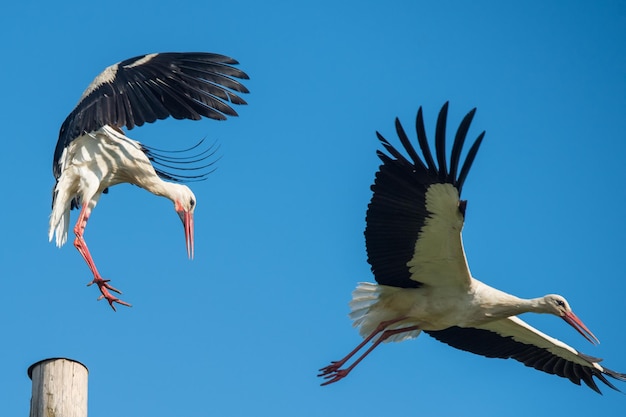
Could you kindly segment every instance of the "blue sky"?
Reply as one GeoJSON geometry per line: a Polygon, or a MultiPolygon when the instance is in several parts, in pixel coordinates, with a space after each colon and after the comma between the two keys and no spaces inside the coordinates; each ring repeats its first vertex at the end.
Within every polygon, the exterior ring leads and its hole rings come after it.
{"type": "Polygon", "coordinates": [[[433,132],[438,109],[450,100],[449,129],[453,130],[468,110],[478,107],[470,135],[488,132],[462,192],[468,203],[464,242],[473,275],[491,285],[525,298],[560,292],[602,343],[596,348],[555,317],[525,316],[530,323],[588,354],[604,358],[607,367],[626,373],[624,248],[626,184],[626,6],[621,2],[468,2],[458,1],[172,2],[112,0],[104,5],[88,2],[15,2],[3,5],[0,18],[4,163],[0,166],[3,192],[0,313],[3,333],[0,361],[0,397],[5,415],[25,415],[28,411],[31,385],[25,370],[34,362],[53,356],[73,357],[89,367],[89,416],[347,416],[413,415],[456,416],[598,415],[624,408],[624,396],[605,388],[604,396],[514,362],[483,358],[450,348],[424,335],[413,341],[381,346],[344,381],[322,388],[316,371],[346,353],[361,340],[347,317],[350,294],[358,281],[373,281],[366,259],[363,232],[370,185],[378,166],[376,130],[393,139],[396,115],[411,129],[418,106],[423,105],[428,132],[433,132]],[[98,267],[134,306],[114,313],[85,285],[92,276],[71,243],[60,250],[46,240],[52,179],[52,156],[60,125],[89,83],[105,66],[139,54],[168,51],[209,51],[233,56],[250,76],[248,106],[238,109],[241,117],[223,122],[164,121],[130,131],[130,136],[152,146],[172,149],[188,147],[204,136],[220,143],[218,170],[204,182],[191,184],[196,196],[196,260],[187,260],[182,226],[170,202],[127,184],[112,188],[96,209],[84,234],[98,267]]]}

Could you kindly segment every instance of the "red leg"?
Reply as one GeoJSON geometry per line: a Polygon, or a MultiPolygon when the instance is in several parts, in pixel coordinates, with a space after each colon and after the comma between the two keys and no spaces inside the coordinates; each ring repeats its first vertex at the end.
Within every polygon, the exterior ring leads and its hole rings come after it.
{"type": "Polygon", "coordinates": [[[108,283],[109,281],[102,278],[96,267],[92,257],[88,249],[86,242],[83,237],[84,231],[91,211],[88,206],[88,202],[85,202],[82,207],[79,217],[74,229],[75,237],[74,245],[86,262],[94,276],[94,279],[87,285],[97,284],[102,295],[97,299],[99,300],[105,298],[113,309],[115,311],[114,303],[116,303],[130,307],[131,305],[110,294],[109,289],[121,295],[121,291],[113,287],[108,283]]]}
{"type": "Polygon", "coordinates": [[[371,340],[379,333],[383,331],[387,327],[392,324],[397,322],[403,320],[404,318],[397,319],[381,322],[371,334],[363,340],[360,344],[341,360],[331,362],[331,365],[324,368],[320,369],[321,373],[317,376],[324,376],[335,372],[349,360],[353,356],[360,350],[371,340]]]}
{"type": "Polygon", "coordinates": [[[402,318],[381,322],[373,332],[361,343],[345,357],[339,361],[335,361],[325,368],[320,369],[321,372],[318,376],[324,377],[327,381],[321,384],[323,386],[336,382],[345,377],[372,351],[383,341],[396,334],[417,330],[419,330],[419,326],[412,326],[404,328],[389,330],[384,330],[389,326],[405,319],[403,316],[402,318]],[[383,332],[379,338],[351,365],[344,369],[340,369],[346,362],[360,350],[381,331],[383,332]]]}

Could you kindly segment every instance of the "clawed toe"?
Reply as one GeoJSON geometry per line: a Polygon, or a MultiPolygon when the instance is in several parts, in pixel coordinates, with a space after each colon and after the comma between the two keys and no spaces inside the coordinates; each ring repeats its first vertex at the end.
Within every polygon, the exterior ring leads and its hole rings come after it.
{"type": "Polygon", "coordinates": [[[96,277],[93,281],[86,285],[91,286],[89,285],[97,284],[100,291],[102,295],[97,300],[106,299],[109,304],[114,311],[116,310],[114,303],[115,303],[129,307],[132,305],[118,298],[111,295],[110,290],[119,294],[123,294],[121,291],[113,287],[107,282],[111,281],[96,277]]]}
{"type": "Polygon", "coordinates": [[[122,294],[122,292],[109,284],[110,280],[109,279],[95,278],[86,286],[92,286],[90,285],[96,284],[100,287],[98,288],[103,288],[103,287],[107,289],[115,292],[119,294],[122,294]]]}
{"type": "Polygon", "coordinates": [[[345,362],[343,361],[332,361],[331,364],[323,368],[319,369],[320,373],[316,376],[324,378],[323,379],[327,380],[320,385],[325,386],[338,381],[342,379],[347,376],[351,369],[351,367],[346,369],[340,369],[345,362]]]}
{"type": "Polygon", "coordinates": [[[330,364],[330,365],[323,368],[319,369],[320,373],[316,376],[320,377],[324,377],[330,374],[337,372],[337,371],[340,367],[341,366],[334,362],[330,364]]]}
{"type": "Polygon", "coordinates": [[[103,294],[97,299],[98,301],[104,299],[106,299],[109,304],[114,311],[116,311],[116,309],[114,303],[115,303],[129,307],[132,307],[132,305],[118,298],[111,296],[109,292],[108,295],[103,294]]]}
{"type": "Polygon", "coordinates": [[[337,369],[325,373],[317,376],[322,376],[325,380],[328,380],[319,385],[324,386],[325,386],[338,381],[342,379],[349,374],[349,370],[337,369]]]}

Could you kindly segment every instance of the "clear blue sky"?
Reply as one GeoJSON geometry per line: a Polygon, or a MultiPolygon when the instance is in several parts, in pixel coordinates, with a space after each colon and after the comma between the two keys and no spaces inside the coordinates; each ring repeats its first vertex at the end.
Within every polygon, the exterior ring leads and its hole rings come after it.
{"type": "Polygon", "coordinates": [[[27,415],[31,385],[25,369],[43,358],[61,356],[77,359],[89,367],[89,416],[343,416],[507,416],[600,415],[624,409],[626,397],[606,388],[603,396],[511,361],[488,359],[452,349],[424,335],[413,341],[381,346],[344,381],[320,388],[316,370],[341,357],[361,340],[349,321],[347,304],[357,281],[373,281],[366,259],[363,235],[365,212],[377,166],[375,130],[394,138],[393,120],[398,115],[410,131],[418,106],[423,104],[428,133],[433,131],[439,106],[450,99],[450,131],[471,107],[479,107],[470,133],[488,132],[463,190],[468,206],[464,239],[471,271],[480,280],[525,298],[560,292],[603,343],[595,348],[556,317],[524,317],[535,326],[590,355],[603,357],[607,367],[626,373],[624,236],[626,192],[626,4],[617,1],[493,2],[435,1],[193,2],[26,2],[5,4],[0,12],[3,162],[0,166],[3,190],[0,313],[1,320],[0,397],[4,416],[27,415]],[[110,64],[139,54],[166,51],[209,51],[234,56],[250,76],[248,106],[239,109],[240,117],[226,122],[161,122],[131,131],[130,136],[158,148],[185,148],[204,137],[220,142],[218,169],[206,182],[191,184],[196,196],[196,260],[186,260],[183,230],[170,202],[128,185],[116,186],[100,200],[84,235],[99,268],[134,306],[113,313],[88,283],[91,273],[71,243],[60,250],[46,240],[53,178],[50,165],[59,127],[93,77],[110,64]]]}

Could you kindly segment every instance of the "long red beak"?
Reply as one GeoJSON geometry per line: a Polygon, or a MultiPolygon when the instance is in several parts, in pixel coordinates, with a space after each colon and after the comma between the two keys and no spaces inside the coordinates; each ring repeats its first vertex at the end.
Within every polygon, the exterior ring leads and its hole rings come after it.
{"type": "Polygon", "coordinates": [[[193,212],[182,210],[177,212],[182,221],[184,226],[186,246],[187,252],[189,259],[193,259],[194,255],[194,227],[193,212]]]}
{"type": "Polygon", "coordinates": [[[584,324],[573,312],[567,312],[562,318],[590,342],[593,344],[598,344],[600,343],[598,339],[584,324]]]}

